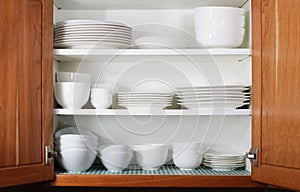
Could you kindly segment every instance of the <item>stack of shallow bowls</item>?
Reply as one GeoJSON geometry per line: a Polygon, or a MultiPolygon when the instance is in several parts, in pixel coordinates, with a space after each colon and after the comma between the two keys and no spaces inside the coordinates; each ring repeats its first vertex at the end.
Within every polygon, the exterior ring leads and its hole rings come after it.
{"type": "Polygon", "coordinates": [[[214,48],[235,48],[240,47],[243,41],[245,32],[245,22],[244,9],[240,8],[232,7],[199,7],[195,9],[195,19],[194,23],[196,38],[198,43],[201,47],[214,48]]]}
{"type": "Polygon", "coordinates": [[[138,164],[142,169],[147,170],[156,170],[166,163],[167,159],[168,151],[168,145],[164,144],[141,144],[139,145],[134,145],[133,148],[135,157],[138,164]]]}
{"type": "Polygon", "coordinates": [[[65,170],[73,172],[80,171],[84,171],[90,168],[95,160],[97,154],[98,138],[95,134],[90,131],[82,128],[74,127],[67,127],[62,129],[61,129],[55,133],[55,150],[58,154],[57,159],[59,163],[65,170]]]}
{"type": "Polygon", "coordinates": [[[63,108],[72,109],[79,109],[84,106],[87,102],[89,97],[90,87],[91,76],[88,74],[83,73],[67,72],[58,72],[56,77],[57,83],[54,84],[54,91],[56,100],[63,108]]]}
{"type": "Polygon", "coordinates": [[[200,166],[200,165],[202,161],[203,157],[199,152],[200,143],[173,143],[173,158],[174,164],[182,170],[191,170],[195,169],[200,166]]]}
{"type": "Polygon", "coordinates": [[[104,145],[106,146],[101,146],[98,150],[98,154],[101,161],[105,168],[110,171],[117,172],[124,171],[122,170],[126,169],[132,160],[133,156],[133,151],[129,147],[122,145],[104,145]]]}

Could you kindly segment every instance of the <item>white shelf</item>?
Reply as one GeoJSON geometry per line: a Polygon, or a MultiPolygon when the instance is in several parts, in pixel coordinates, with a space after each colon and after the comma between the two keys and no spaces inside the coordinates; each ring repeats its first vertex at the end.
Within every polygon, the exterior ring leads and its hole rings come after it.
{"type": "Polygon", "coordinates": [[[155,10],[168,9],[192,9],[196,7],[203,6],[227,6],[240,7],[244,5],[248,0],[229,0],[231,1],[225,0],[162,0],[164,1],[158,0],[145,1],[137,0],[79,0],[55,0],[55,5],[59,8],[65,10],[132,10],[130,9],[150,10],[157,9],[155,10]]]}
{"type": "Polygon", "coordinates": [[[251,115],[251,109],[210,109],[188,110],[159,110],[155,111],[141,110],[136,110],[114,109],[106,109],[102,110],[92,109],[54,109],[54,111],[53,111],[55,115],[80,115],[111,116],[117,115],[118,116],[143,116],[147,115],[160,116],[196,116],[200,115],[207,116],[228,115],[233,115],[237,116],[240,115],[247,116],[251,115]]]}
{"type": "Polygon", "coordinates": [[[224,61],[243,61],[251,56],[251,50],[242,48],[240,49],[54,49],[54,58],[58,61],[99,61],[105,57],[109,57],[115,59],[128,59],[133,56],[138,57],[151,57],[155,56],[168,58],[172,55],[172,58],[177,58],[196,57],[200,57],[205,60],[214,60],[219,61],[217,60],[224,61]]]}

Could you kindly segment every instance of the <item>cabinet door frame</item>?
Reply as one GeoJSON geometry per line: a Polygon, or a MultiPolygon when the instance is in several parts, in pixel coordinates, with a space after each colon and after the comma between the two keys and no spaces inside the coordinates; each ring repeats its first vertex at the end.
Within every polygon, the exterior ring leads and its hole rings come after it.
{"type": "MultiPolygon", "coordinates": [[[[27,165],[18,165],[18,154],[16,154],[16,165],[0,168],[0,187],[13,186],[23,184],[34,183],[54,179],[54,162],[50,165],[45,165],[45,146],[53,146],[53,83],[53,53],[53,0],[27,0],[36,3],[41,3],[42,32],[41,34],[42,48],[41,53],[42,75],[41,79],[42,83],[41,91],[42,105],[41,128],[41,144],[42,142],[41,151],[42,156],[41,158],[41,162],[27,165]]],[[[25,1],[21,0],[13,0],[13,7],[18,8],[12,13],[7,10],[5,14],[15,14],[11,16],[16,18],[19,22],[23,22],[23,18],[22,15],[25,9],[25,1]]],[[[24,38],[22,32],[19,31],[20,39],[24,38]]],[[[3,1],[2,8],[5,8],[5,1],[3,1]]],[[[17,127],[8,127],[12,129],[19,129],[17,127]]],[[[17,60],[22,62],[22,58],[17,60]]],[[[22,79],[16,79],[20,81],[22,79]]]]}
{"type": "Polygon", "coordinates": [[[252,180],[259,182],[264,183],[271,185],[300,190],[300,185],[297,181],[300,177],[300,170],[273,165],[266,164],[262,162],[262,152],[264,149],[262,145],[262,131],[263,127],[262,122],[263,121],[262,117],[263,113],[262,108],[263,102],[262,104],[263,95],[262,84],[263,86],[262,77],[263,72],[262,68],[265,63],[263,63],[263,24],[262,20],[264,8],[265,8],[263,3],[267,3],[268,0],[252,0],[252,66],[252,130],[252,150],[254,147],[258,147],[258,165],[256,168],[252,163],[252,180]]]}

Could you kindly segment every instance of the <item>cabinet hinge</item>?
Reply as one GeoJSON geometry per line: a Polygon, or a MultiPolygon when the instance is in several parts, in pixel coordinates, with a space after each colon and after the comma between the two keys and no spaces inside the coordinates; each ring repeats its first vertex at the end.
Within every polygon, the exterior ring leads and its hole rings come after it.
{"type": "Polygon", "coordinates": [[[255,167],[258,167],[258,148],[256,147],[255,146],[253,152],[246,153],[246,157],[249,159],[253,161],[255,167]]]}
{"type": "Polygon", "coordinates": [[[53,158],[57,157],[57,153],[50,147],[52,146],[45,146],[45,164],[47,165],[51,165],[51,162],[55,159],[53,158]]]}

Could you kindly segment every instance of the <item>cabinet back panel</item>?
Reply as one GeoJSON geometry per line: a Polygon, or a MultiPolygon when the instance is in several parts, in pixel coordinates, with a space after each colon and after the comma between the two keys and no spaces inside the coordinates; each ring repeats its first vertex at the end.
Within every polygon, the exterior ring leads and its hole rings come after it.
{"type": "Polygon", "coordinates": [[[262,27],[262,57],[263,61],[262,70],[262,156],[262,163],[300,169],[300,146],[299,148],[300,134],[299,128],[300,126],[299,112],[300,105],[299,101],[300,95],[300,53],[300,35],[300,13],[299,15],[300,3],[296,0],[292,0],[288,4],[283,0],[277,1],[264,1],[263,6],[262,22],[265,24],[262,27]]]}
{"type": "Polygon", "coordinates": [[[41,162],[42,160],[41,152],[42,142],[41,128],[42,116],[41,105],[42,89],[41,85],[42,81],[42,30],[42,1],[28,0],[25,4],[26,8],[23,18],[24,42],[23,40],[24,53],[23,58],[24,60],[18,69],[19,85],[18,89],[19,93],[19,144],[19,162],[21,165],[41,162]]]}

